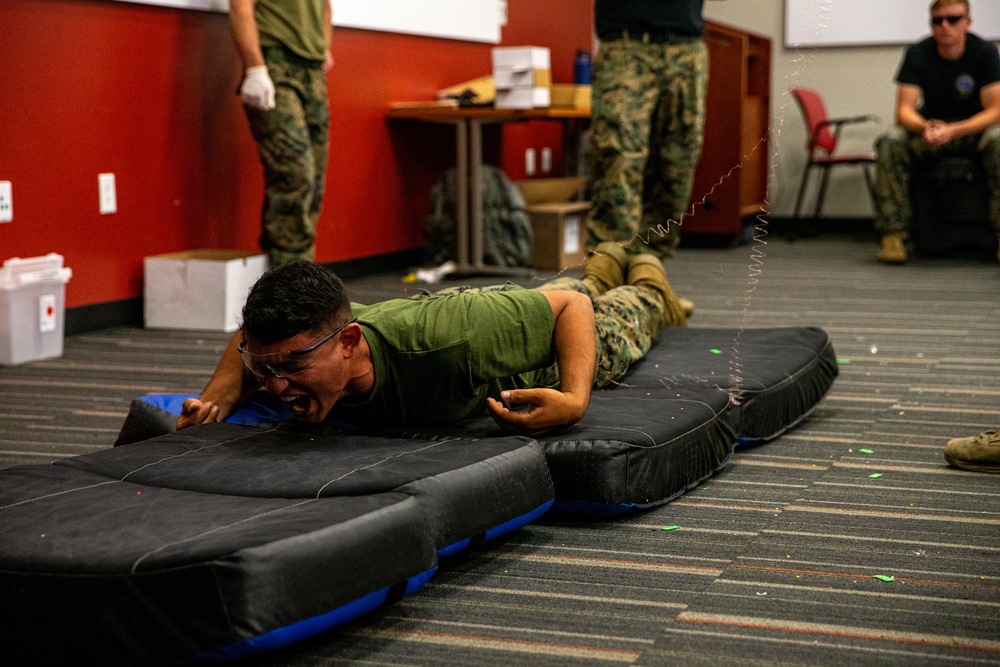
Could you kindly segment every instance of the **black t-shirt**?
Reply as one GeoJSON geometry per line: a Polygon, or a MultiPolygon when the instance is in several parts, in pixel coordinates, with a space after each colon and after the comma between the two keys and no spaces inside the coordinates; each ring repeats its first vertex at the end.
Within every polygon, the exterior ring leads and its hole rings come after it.
{"type": "Polygon", "coordinates": [[[702,16],[703,0],[595,0],[595,28],[598,36],[619,34],[623,31],[638,35],[644,32],[669,32],[684,36],[699,37],[704,34],[704,21],[702,16]]]}
{"type": "Polygon", "coordinates": [[[969,32],[966,36],[966,49],[958,60],[945,60],[938,52],[932,37],[908,47],[896,77],[896,83],[917,85],[922,89],[923,102],[920,112],[926,118],[953,121],[969,118],[982,110],[980,91],[986,85],[1000,81],[1000,56],[995,45],[969,32]]]}

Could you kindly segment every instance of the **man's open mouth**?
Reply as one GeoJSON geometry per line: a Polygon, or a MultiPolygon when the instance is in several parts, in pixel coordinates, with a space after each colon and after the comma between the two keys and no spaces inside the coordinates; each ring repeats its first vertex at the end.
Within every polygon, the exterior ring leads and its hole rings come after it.
{"type": "Polygon", "coordinates": [[[310,398],[306,395],[289,395],[279,397],[291,411],[294,415],[299,416],[304,414],[308,411],[310,404],[310,398]]]}

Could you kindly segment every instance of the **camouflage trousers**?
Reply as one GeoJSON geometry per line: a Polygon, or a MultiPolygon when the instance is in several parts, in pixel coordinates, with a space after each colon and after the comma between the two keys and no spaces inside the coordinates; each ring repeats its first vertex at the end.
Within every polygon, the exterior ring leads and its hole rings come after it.
{"type": "Polygon", "coordinates": [[[593,64],[591,151],[593,178],[591,189],[592,208],[588,218],[589,248],[605,240],[628,244],[631,253],[652,252],[663,258],[672,255],[680,241],[680,227],[687,212],[695,171],[702,149],[708,70],[708,49],[701,40],[673,44],[656,44],[627,39],[602,42],[593,64]]]}
{"type": "MultiPolygon", "coordinates": [[[[660,301],[652,290],[642,286],[622,285],[596,297],[585,283],[573,277],[561,277],[541,285],[538,290],[568,290],[582,293],[591,298],[594,307],[597,356],[593,388],[600,389],[615,383],[621,379],[632,365],[643,358],[665,324],[666,316],[660,301]]],[[[485,287],[458,286],[441,290],[437,294],[516,290],[524,288],[512,283],[485,287]]],[[[559,387],[558,366],[554,364],[539,371],[534,382],[535,386],[559,387]]],[[[412,298],[426,298],[425,293],[412,298]]]]}
{"type": "Polygon", "coordinates": [[[906,232],[913,217],[910,195],[910,175],[917,166],[946,157],[961,156],[976,158],[981,160],[987,173],[991,193],[990,218],[996,230],[1000,233],[1000,127],[994,126],[980,134],[961,137],[936,150],[930,149],[920,136],[911,134],[898,126],[880,136],[876,142],[876,162],[874,192],[875,228],[880,235],[906,232]]]}
{"type": "Polygon", "coordinates": [[[269,253],[272,267],[299,259],[313,261],[315,254],[316,227],[324,195],[329,138],[329,113],[326,79],[320,63],[303,59],[281,48],[266,47],[264,52],[269,74],[275,86],[275,109],[265,111],[244,106],[264,170],[265,186],[260,247],[269,253]]]}

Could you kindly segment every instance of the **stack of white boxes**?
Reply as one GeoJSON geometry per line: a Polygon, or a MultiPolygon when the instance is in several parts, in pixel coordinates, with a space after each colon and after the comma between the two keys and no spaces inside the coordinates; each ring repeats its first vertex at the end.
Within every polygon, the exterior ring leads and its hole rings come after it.
{"type": "Polygon", "coordinates": [[[496,47],[492,51],[494,85],[496,90],[495,108],[528,109],[538,107],[548,107],[550,103],[551,71],[550,58],[550,50],[545,47],[524,46],[526,47],[496,47]]]}

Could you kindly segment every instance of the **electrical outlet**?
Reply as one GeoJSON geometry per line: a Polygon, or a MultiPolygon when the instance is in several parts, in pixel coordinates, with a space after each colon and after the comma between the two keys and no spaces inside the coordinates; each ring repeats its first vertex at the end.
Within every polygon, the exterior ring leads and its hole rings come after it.
{"type": "Polygon", "coordinates": [[[548,147],[543,147],[541,153],[541,172],[547,174],[552,170],[552,150],[548,147]]]}
{"type": "Polygon", "coordinates": [[[112,173],[102,173],[98,174],[99,194],[99,212],[102,214],[112,214],[117,212],[115,175],[112,173]]]}
{"type": "Polygon", "coordinates": [[[528,148],[525,152],[525,172],[527,176],[531,176],[535,174],[536,168],[536,153],[534,148],[528,148]]]}
{"type": "Polygon", "coordinates": [[[13,217],[12,198],[12,183],[9,181],[0,181],[0,223],[7,222],[12,222],[13,217]]]}

